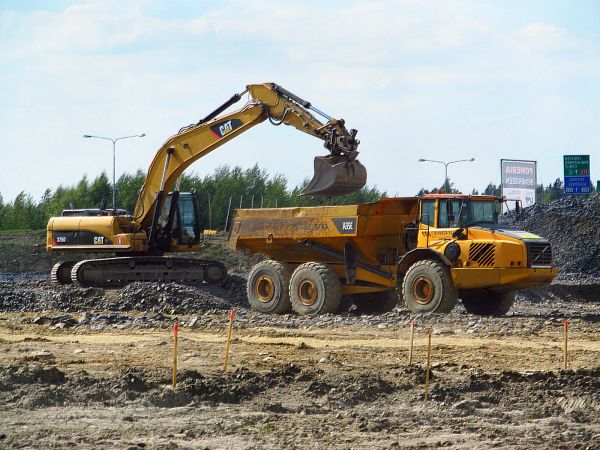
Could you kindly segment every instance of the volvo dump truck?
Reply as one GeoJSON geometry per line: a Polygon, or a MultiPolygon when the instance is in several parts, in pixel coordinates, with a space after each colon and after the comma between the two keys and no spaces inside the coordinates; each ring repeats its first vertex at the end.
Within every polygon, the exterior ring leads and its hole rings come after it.
{"type": "Polygon", "coordinates": [[[334,313],[352,303],[363,310],[389,310],[397,304],[400,294],[409,310],[415,313],[446,313],[451,311],[460,299],[468,312],[483,315],[503,315],[512,307],[516,290],[549,283],[556,275],[550,242],[529,232],[498,225],[498,218],[504,197],[437,194],[422,197],[392,198],[358,205],[267,209],[240,209],[235,212],[229,237],[229,244],[232,248],[250,253],[263,253],[272,258],[254,265],[247,282],[247,295],[252,308],[263,313],[286,313],[292,310],[301,315],[310,314],[334,313]]]}
{"type": "Polygon", "coordinates": [[[201,233],[196,199],[194,193],[183,193],[173,189],[184,170],[197,160],[258,124],[268,120],[275,125],[286,124],[322,140],[329,155],[314,158],[315,176],[302,192],[303,195],[330,197],[356,191],[366,185],[366,170],[357,159],[359,142],[356,129],[347,130],[342,119],[335,119],[315,108],[312,104],[274,83],[248,85],[245,91],[234,96],[200,121],[180,129],[178,133],[167,140],[157,152],[151,163],[132,216],[117,210],[115,204],[113,210],[81,210],[51,218],[47,226],[47,252],[105,253],[116,256],[56,263],[50,276],[55,283],[105,287],[119,286],[136,281],[174,281],[186,283],[221,282],[227,274],[226,269],[221,262],[164,255],[171,252],[193,252],[199,250],[201,233]],[[250,100],[240,109],[224,115],[219,115],[243,97],[248,92],[250,100]],[[311,111],[325,118],[325,124],[318,120],[311,111]]]}

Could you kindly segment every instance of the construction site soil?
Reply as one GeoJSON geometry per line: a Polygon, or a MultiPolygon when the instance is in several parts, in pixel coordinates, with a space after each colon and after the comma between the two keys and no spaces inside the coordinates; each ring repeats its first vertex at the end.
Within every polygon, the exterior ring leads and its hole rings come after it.
{"type": "Polygon", "coordinates": [[[223,235],[207,244],[210,257],[227,261],[233,272],[224,286],[184,286],[160,283],[136,283],[117,290],[52,285],[47,274],[54,259],[43,252],[43,232],[0,233],[0,448],[435,448],[600,448],[600,279],[599,236],[600,201],[598,197],[584,200],[567,199],[523,211],[518,218],[507,216],[502,219],[551,240],[561,275],[550,287],[523,291],[506,317],[481,317],[468,314],[460,304],[451,314],[413,316],[402,306],[386,314],[361,315],[355,309],[342,314],[307,317],[294,315],[268,316],[250,311],[247,304],[244,275],[255,260],[225,250],[223,235]],[[233,306],[236,310],[228,372],[222,371],[229,311],[233,306]],[[432,329],[430,400],[424,401],[427,330],[432,329]],[[172,389],[173,324],[180,323],[177,387],[172,389]],[[564,318],[569,320],[569,369],[563,370],[564,318]],[[412,365],[408,365],[409,321],[417,323],[412,365]]]}

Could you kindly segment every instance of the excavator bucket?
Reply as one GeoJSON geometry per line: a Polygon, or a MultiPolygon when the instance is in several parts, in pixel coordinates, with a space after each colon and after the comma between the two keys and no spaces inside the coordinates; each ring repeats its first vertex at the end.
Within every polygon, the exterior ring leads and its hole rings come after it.
{"type": "Polygon", "coordinates": [[[322,157],[315,157],[314,164],[314,177],[310,182],[299,194],[303,196],[317,196],[328,197],[347,194],[359,190],[366,185],[367,177],[367,172],[365,167],[357,160],[349,161],[345,158],[341,156],[334,156],[331,155],[322,157]]]}

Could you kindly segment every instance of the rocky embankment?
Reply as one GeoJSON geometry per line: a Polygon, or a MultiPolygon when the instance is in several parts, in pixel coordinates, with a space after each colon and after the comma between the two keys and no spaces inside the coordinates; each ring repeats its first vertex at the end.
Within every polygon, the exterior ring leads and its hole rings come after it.
{"type": "Polygon", "coordinates": [[[559,270],[559,274],[556,281],[561,284],[570,285],[586,285],[599,284],[600,280],[600,195],[588,198],[565,197],[546,205],[537,204],[521,211],[519,215],[513,214],[506,215],[501,218],[501,222],[525,230],[530,231],[546,238],[551,242],[556,263],[559,270]]]}

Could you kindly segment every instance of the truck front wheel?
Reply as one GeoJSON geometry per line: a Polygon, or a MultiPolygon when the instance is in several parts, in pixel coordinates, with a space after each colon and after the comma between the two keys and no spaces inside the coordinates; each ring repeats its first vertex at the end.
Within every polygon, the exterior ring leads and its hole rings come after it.
{"type": "Polygon", "coordinates": [[[288,265],[272,260],[266,260],[255,265],[248,276],[247,287],[247,297],[252,308],[260,312],[270,314],[283,314],[288,313],[291,309],[291,305],[289,293],[289,286],[291,275],[291,270],[288,265]]]}
{"type": "Polygon", "coordinates": [[[310,315],[330,313],[334,313],[339,309],[342,291],[341,283],[337,274],[332,268],[325,264],[309,262],[298,266],[292,275],[290,282],[290,296],[293,309],[300,315],[310,315]]]}
{"type": "Polygon", "coordinates": [[[469,313],[486,316],[501,316],[508,313],[515,301],[515,292],[501,292],[485,291],[478,294],[474,293],[469,293],[461,294],[461,299],[465,308],[469,313]]]}
{"type": "Polygon", "coordinates": [[[414,313],[447,313],[451,311],[457,303],[458,297],[458,292],[453,282],[450,271],[447,266],[442,263],[435,260],[428,259],[419,261],[410,266],[403,279],[402,292],[407,308],[414,313]]]}

